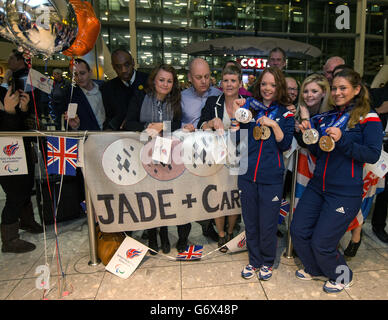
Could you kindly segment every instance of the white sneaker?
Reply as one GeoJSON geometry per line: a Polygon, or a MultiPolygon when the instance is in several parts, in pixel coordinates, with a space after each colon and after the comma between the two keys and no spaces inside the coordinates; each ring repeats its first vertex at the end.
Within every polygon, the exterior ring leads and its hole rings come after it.
{"type": "Polygon", "coordinates": [[[255,276],[256,273],[258,269],[253,267],[252,265],[248,264],[249,265],[245,266],[241,273],[241,276],[245,279],[249,279],[255,276]]]}
{"type": "Polygon", "coordinates": [[[262,280],[266,281],[269,280],[272,276],[272,267],[270,267],[262,266],[259,271],[259,279],[262,280]]]}
{"type": "Polygon", "coordinates": [[[328,279],[327,277],[321,276],[313,276],[305,271],[304,269],[300,269],[295,272],[295,275],[298,279],[307,281],[312,280],[316,280],[327,281],[328,279]]]}
{"type": "Polygon", "coordinates": [[[348,283],[349,284],[336,283],[335,281],[329,280],[324,284],[323,289],[326,293],[338,293],[342,291],[344,289],[348,288],[354,284],[353,280],[348,283]]]}

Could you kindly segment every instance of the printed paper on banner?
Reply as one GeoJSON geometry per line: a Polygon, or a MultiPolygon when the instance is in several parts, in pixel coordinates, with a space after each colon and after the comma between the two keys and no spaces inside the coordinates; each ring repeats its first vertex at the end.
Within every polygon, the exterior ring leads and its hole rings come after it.
{"type": "Polygon", "coordinates": [[[163,138],[157,135],[156,139],[153,152],[152,155],[152,160],[162,162],[160,163],[169,164],[170,162],[170,158],[172,141],[171,139],[163,138]]]}
{"type": "Polygon", "coordinates": [[[26,92],[31,91],[31,82],[34,89],[36,89],[36,88],[48,94],[50,94],[52,90],[53,86],[53,80],[37,71],[33,69],[30,69],[26,84],[25,91],[26,92]]]}
{"type": "Polygon", "coordinates": [[[148,250],[148,247],[139,242],[132,238],[127,236],[119,247],[116,252],[107,265],[105,269],[115,275],[121,278],[126,279],[134,272],[144,257],[148,250]]]}
{"type": "Polygon", "coordinates": [[[227,248],[232,252],[237,252],[247,250],[246,241],[246,236],[245,231],[233,238],[233,239],[226,243],[227,248]]]}
{"type": "Polygon", "coordinates": [[[382,151],[379,160],[374,164],[366,164],[366,167],[367,171],[371,171],[377,176],[380,178],[383,178],[386,174],[388,171],[388,153],[383,150],[382,151]]]}
{"type": "Polygon", "coordinates": [[[78,150],[76,166],[79,167],[84,167],[84,140],[82,139],[81,138],[78,142],[78,150]]]}
{"type": "Polygon", "coordinates": [[[28,174],[25,152],[24,144],[22,137],[0,137],[1,154],[0,157],[0,176],[28,174]]]}

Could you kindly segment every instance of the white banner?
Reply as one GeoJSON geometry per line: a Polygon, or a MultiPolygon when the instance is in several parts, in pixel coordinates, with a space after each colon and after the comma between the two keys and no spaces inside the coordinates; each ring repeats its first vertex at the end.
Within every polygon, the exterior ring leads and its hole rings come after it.
{"type": "MultiPolygon", "coordinates": [[[[223,163],[217,164],[213,158],[213,149],[216,142],[215,133],[199,131],[194,133],[187,134],[174,132],[171,145],[171,162],[168,164],[152,162],[153,147],[155,143],[155,139],[145,142],[140,142],[140,134],[129,132],[121,134],[105,134],[89,136],[84,145],[84,167],[85,181],[90,192],[93,205],[102,232],[114,232],[136,230],[143,230],[160,226],[172,226],[229,215],[241,214],[241,206],[237,184],[237,172],[244,172],[246,165],[237,165],[243,157],[243,152],[236,152],[231,136],[224,136],[228,149],[228,155],[223,163]]],[[[243,145],[246,140],[243,136],[239,145],[243,145]]]]}
{"type": "Polygon", "coordinates": [[[13,175],[18,175],[27,174],[28,172],[26,160],[25,151],[24,145],[22,137],[0,137],[0,146],[1,150],[0,161],[0,176],[13,175]]]}

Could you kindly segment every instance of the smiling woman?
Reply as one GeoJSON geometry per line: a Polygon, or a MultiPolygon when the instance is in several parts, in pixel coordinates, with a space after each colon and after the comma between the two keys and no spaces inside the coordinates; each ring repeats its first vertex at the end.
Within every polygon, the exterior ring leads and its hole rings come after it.
{"type": "MultiPolygon", "coordinates": [[[[168,122],[171,123],[171,131],[178,130],[181,126],[181,94],[176,72],[174,68],[168,64],[162,64],[153,69],[148,79],[148,85],[146,89],[135,91],[129,103],[127,116],[123,126],[124,130],[133,131],[145,131],[149,136],[154,137],[163,135],[164,127],[164,123],[168,122]]],[[[191,228],[191,223],[178,226],[178,234],[179,238],[176,246],[179,253],[186,249],[188,236],[191,228]]],[[[170,252],[170,243],[168,237],[168,231],[167,227],[160,227],[161,248],[164,254],[170,252]]],[[[152,249],[151,254],[157,254],[159,249],[157,239],[157,228],[148,230],[149,246],[152,249]]]]}
{"type": "MultiPolygon", "coordinates": [[[[382,144],[383,130],[379,117],[370,107],[367,88],[363,85],[359,74],[352,70],[343,70],[336,74],[333,80],[331,94],[336,106],[330,111],[317,115],[311,119],[311,127],[318,129],[320,137],[320,144],[308,144],[308,149],[316,158],[316,164],[313,175],[302,195],[295,210],[291,226],[291,235],[295,250],[303,264],[304,268],[296,272],[296,278],[303,280],[309,280],[322,276],[328,279],[322,289],[328,293],[337,293],[353,284],[353,272],[347,265],[343,255],[338,251],[337,246],[352,220],[356,217],[361,207],[363,188],[363,167],[365,163],[375,163],[379,160],[382,144]]],[[[307,131],[303,120],[301,127],[302,132],[307,131]]]]}

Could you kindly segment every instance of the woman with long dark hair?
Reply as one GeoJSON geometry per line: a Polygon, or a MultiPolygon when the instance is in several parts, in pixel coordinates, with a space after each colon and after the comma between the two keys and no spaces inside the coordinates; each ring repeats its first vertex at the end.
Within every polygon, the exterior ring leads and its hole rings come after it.
{"type": "MultiPolygon", "coordinates": [[[[143,90],[135,90],[134,95],[131,99],[128,108],[126,119],[122,126],[124,130],[133,131],[145,131],[149,135],[153,137],[159,135],[163,130],[163,122],[167,121],[171,121],[171,131],[178,130],[181,126],[181,93],[175,69],[170,65],[166,64],[162,64],[152,70],[148,80],[148,86],[143,90]]],[[[191,223],[178,226],[178,237],[177,248],[178,252],[182,252],[186,249],[188,236],[191,229],[191,223]]],[[[168,226],[160,227],[160,234],[162,251],[166,253],[170,252],[170,245],[168,237],[168,226]]],[[[157,228],[148,230],[149,246],[152,250],[151,255],[158,251],[157,234],[157,228]]]]}
{"type": "MultiPolygon", "coordinates": [[[[335,106],[334,110],[322,114],[313,118],[313,125],[319,132],[319,143],[307,145],[310,151],[317,159],[313,176],[310,180],[296,208],[291,225],[291,234],[295,251],[304,265],[304,269],[296,271],[296,278],[303,280],[320,279],[323,275],[327,280],[322,288],[328,293],[337,293],[353,284],[353,271],[348,267],[342,254],[338,251],[337,246],[352,220],[356,217],[361,205],[363,190],[363,163],[376,163],[380,156],[383,136],[383,130],[379,117],[370,107],[368,91],[362,83],[360,75],[352,70],[343,70],[335,75],[332,85],[331,93],[335,106]]],[[[304,132],[309,127],[308,122],[303,121],[299,128],[304,132]]]]}

